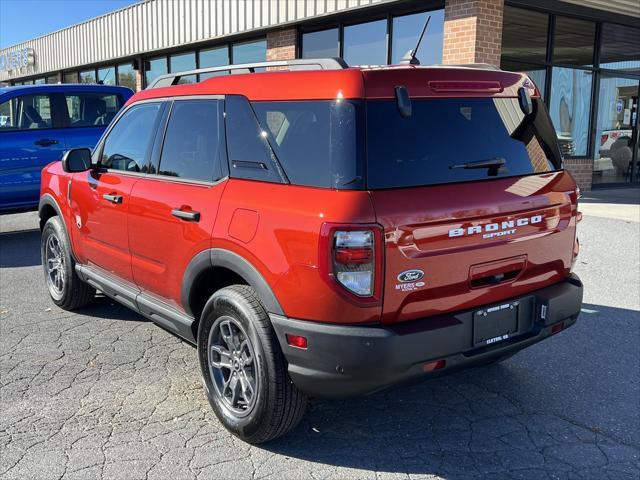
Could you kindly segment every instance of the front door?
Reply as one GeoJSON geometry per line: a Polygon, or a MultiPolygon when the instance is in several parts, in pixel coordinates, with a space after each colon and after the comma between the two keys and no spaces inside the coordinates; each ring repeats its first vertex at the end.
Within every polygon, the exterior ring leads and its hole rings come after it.
{"type": "Polygon", "coordinates": [[[194,256],[211,247],[211,238],[219,202],[226,183],[224,179],[227,175],[224,161],[223,122],[221,100],[212,98],[176,100],[172,103],[165,135],[161,152],[157,152],[157,160],[153,163],[154,174],[139,180],[134,186],[131,196],[129,214],[129,241],[132,258],[133,277],[138,287],[144,292],[176,308],[181,308],[180,290],[183,276],[187,266],[194,256]]]}
{"type": "Polygon", "coordinates": [[[41,169],[48,164],[61,158],[65,146],[64,131],[60,127],[59,120],[55,112],[56,96],[45,93],[31,93],[16,96],[0,103],[0,209],[36,206],[39,198],[41,169]]]}
{"type": "Polygon", "coordinates": [[[150,159],[150,153],[162,104],[157,102],[134,105],[124,113],[97,148],[98,167],[88,172],[74,175],[70,196],[75,226],[71,229],[77,238],[75,251],[79,262],[96,266],[121,279],[132,282],[131,259],[129,249],[127,213],[130,209],[130,195],[135,185],[147,172],[150,159]]]}

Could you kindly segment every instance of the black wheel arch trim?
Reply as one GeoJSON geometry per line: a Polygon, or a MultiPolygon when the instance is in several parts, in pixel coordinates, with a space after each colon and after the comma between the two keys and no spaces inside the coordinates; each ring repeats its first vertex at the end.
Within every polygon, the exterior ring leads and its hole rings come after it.
{"type": "Polygon", "coordinates": [[[212,267],[221,267],[232,271],[246,280],[251,287],[253,287],[269,313],[284,315],[282,308],[275,295],[267,282],[257,269],[249,262],[241,256],[229,250],[218,248],[213,248],[202,251],[193,257],[186,269],[183,278],[181,288],[181,302],[185,312],[191,316],[195,316],[190,307],[189,302],[190,293],[195,281],[200,274],[212,267]]]}
{"type": "MultiPolygon", "coordinates": [[[[46,193],[41,196],[39,201],[38,208],[38,215],[41,220],[42,214],[45,206],[49,206],[53,208],[56,212],[56,213],[61,219],[66,231],[66,223],[60,207],[58,203],[54,197],[50,193],[46,193]]],[[[41,229],[43,226],[41,224],[41,229]]]]}

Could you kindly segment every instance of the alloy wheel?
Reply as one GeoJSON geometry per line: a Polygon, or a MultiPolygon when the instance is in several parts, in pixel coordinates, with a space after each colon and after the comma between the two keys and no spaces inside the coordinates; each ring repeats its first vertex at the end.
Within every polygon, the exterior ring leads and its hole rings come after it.
{"type": "Polygon", "coordinates": [[[258,367],[253,346],[244,329],[237,320],[228,316],[221,316],[214,324],[209,334],[207,349],[209,364],[209,371],[216,393],[226,407],[238,416],[245,416],[249,414],[255,405],[259,387],[258,374],[258,367]]]}
{"type": "Polygon", "coordinates": [[[61,297],[63,293],[65,279],[66,273],[64,256],[60,242],[56,235],[51,234],[47,239],[45,250],[45,267],[47,274],[47,283],[52,294],[57,298],[61,297]]]}

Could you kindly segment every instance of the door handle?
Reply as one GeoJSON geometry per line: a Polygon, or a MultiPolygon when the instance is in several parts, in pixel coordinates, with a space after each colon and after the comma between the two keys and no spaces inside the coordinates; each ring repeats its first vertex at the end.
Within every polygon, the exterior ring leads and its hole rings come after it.
{"type": "Polygon", "coordinates": [[[172,209],[172,215],[183,220],[190,221],[199,222],[200,218],[200,213],[195,211],[190,211],[179,209],[172,209]]]}
{"type": "Polygon", "coordinates": [[[46,139],[41,139],[34,142],[35,145],[41,146],[45,146],[56,145],[59,143],[57,140],[53,139],[48,139],[44,138],[46,139]]]}
{"type": "Polygon", "coordinates": [[[111,193],[113,194],[105,194],[103,195],[103,199],[115,204],[121,204],[124,198],[120,195],[115,194],[111,193]]]}

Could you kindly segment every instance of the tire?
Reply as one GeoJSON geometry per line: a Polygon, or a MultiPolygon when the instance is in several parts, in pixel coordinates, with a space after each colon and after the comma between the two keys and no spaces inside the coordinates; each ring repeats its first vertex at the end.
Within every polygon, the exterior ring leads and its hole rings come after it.
{"type": "Polygon", "coordinates": [[[220,421],[230,432],[248,443],[257,444],[274,439],[285,434],[297,426],[306,411],[308,398],[297,389],[289,377],[284,358],[267,313],[252,287],[244,285],[235,285],[218,290],[208,301],[199,325],[198,338],[198,354],[202,373],[209,403],[220,421]]]}
{"type": "Polygon", "coordinates": [[[95,298],[95,290],[79,278],[75,269],[75,262],[71,254],[71,247],[64,227],[59,217],[55,216],[46,221],[41,237],[41,258],[47,287],[52,300],[58,306],[66,310],[74,310],[89,304],[95,298]]]}

